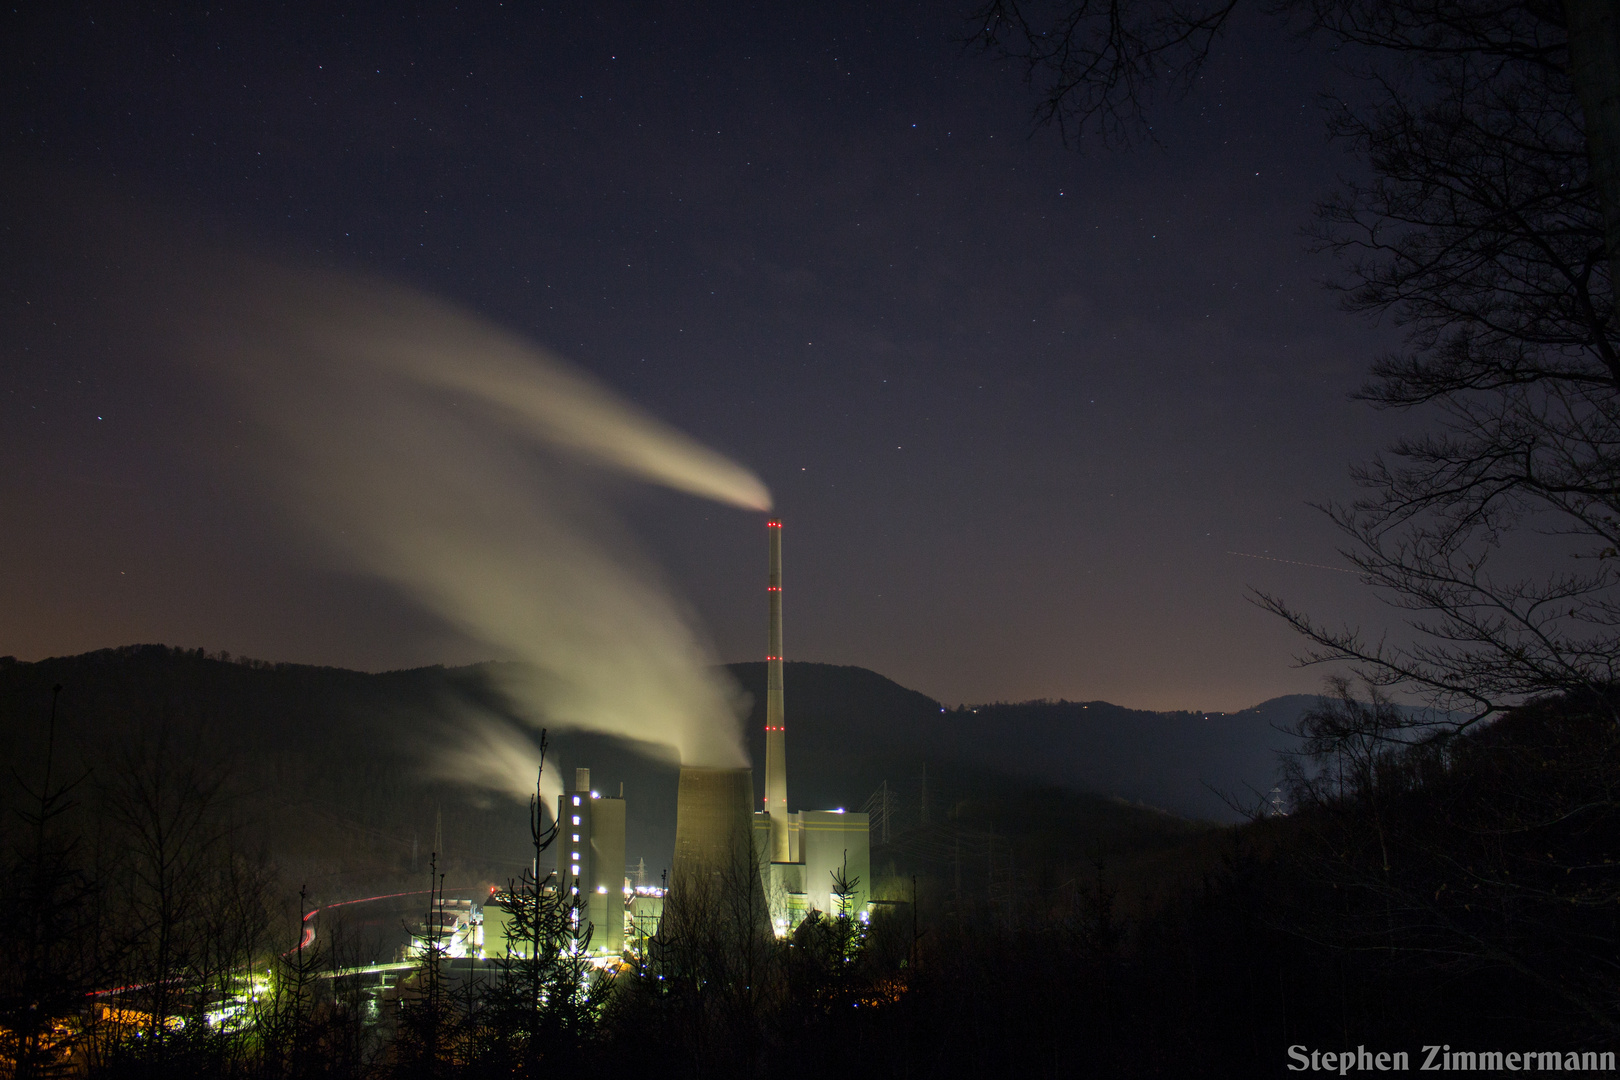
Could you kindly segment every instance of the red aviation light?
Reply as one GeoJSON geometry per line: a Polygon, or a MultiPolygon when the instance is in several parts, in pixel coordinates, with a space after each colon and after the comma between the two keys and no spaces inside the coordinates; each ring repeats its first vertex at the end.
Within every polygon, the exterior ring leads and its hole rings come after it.
{"type": "Polygon", "coordinates": [[[779,586],[767,586],[767,591],[781,592],[781,587],[779,586]]]}
{"type": "Polygon", "coordinates": [[[774,528],[782,528],[782,522],[773,520],[767,522],[767,527],[774,528]]]}

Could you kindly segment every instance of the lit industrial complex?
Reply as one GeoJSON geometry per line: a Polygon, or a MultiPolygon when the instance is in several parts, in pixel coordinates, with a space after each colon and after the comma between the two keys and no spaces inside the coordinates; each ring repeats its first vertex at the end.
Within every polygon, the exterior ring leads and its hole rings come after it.
{"type": "MultiPolygon", "coordinates": [[[[669,890],[673,902],[707,903],[725,889],[745,888],[755,893],[763,919],[777,936],[789,935],[810,912],[865,918],[870,899],[870,846],[868,814],[843,810],[788,810],[783,670],[781,522],[768,521],[769,545],[765,793],[763,809],[755,812],[752,768],[682,766],[677,797],[675,852],[669,890]]],[[[557,805],[556,888],[577,895],[581,914],[592,925],[590,952],[605,957],[620,957],[628,943],[636,951],[657,934],[664,907],[663,889],[632,886],[625,872],[625,799],[592,791],[589,768],[579,768],[557,805]]],[[[505,955],[505,919],[492,903],[482,922],[483,954],[505,955]]]]}
{"type": "Polygon", "coordinates": [[[791,933],[810,911],[864,916],[870,897],[870,847],[868,814],[839,810],[788,810],[783,660],[781,522],[768,521],[769,545],[765,794],[763,810],[752,813],[753,770],[683,767],[679,785],[673,893],[733,877],[740,851],[757,867],[771,926],[779,937],[791,933]]]}

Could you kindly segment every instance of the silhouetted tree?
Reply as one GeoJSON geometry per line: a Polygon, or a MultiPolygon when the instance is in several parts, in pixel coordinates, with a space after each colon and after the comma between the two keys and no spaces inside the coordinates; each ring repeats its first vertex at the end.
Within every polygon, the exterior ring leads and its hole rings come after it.
{"type": "Polygon", "coordinates": [[[201,738],[162,726],[133,734],[112,752],[99,770],[100,875],[122,954],[116,975],[123,988],[101,999],[119,1010],[120,1022],[98,1030],[96,1058],[118,1075],[213,1075],[240,1061],[247,1047],[239,1030],[206,1022],[209,1013],[239,994],[245,969],[262,955],[269,922],[266,904],[271,876],[263,858],[245,845],[240,822],[227,789],[227,769],[209,753],[201,738]]]}
{"type": "Polygon", "coordinates": [[[558,821],[549,824],[540,791],[548,740],[542,731],[535,793],[528,808],[533,860],[517,880],[510,882],[506,894],[493,899],[509,916],[507,941],[486,941],[486,948],[497,950],[498,977],[481,998],[478,1058],[481,1068],[512,1076],[530,1077],[577,1068],[593,1034],[612,982],[591,968],[588,949],[594,929],[585,918],[580,896],[559,890],[551,873],[541,873],[542,857],[557,837],[558,821]]]}
{"type": "Polygon", "coordinates": [[[0,1062],[16,1080],[64,1073],[78,1040],[77,1018],[96,978],[105,970],[98,948],[98,896],[83,864],[83,852],[68,820],[78,806],[72,795],[81,780],[62,784],[55,772],[57,705],[62,686],[53,686],[44,763],[38,783],[27,781],[14,769],[13,780],[30,804],[18,811],[24,830],[7,857],[3,880],[13,884],[12,914],[0,922],[0,1062]]]}
{"type": "Polygon", "coordinates": [[[358,959],[338,927],[315,939],[302,933],[309,910],[307,894],[301,889],[294,929],[300,932],[298,944],[274,958],[268,995],[256,1003],[251,1017],[257,1050],[248,1075],[265,1080],[356,1080],[373,1072],[375,1053],[364,1030],[362,992],[358,979],[339,974],[344,966],[358,966],[358,959]]]}
{"type": "Polygon", "coordinates": [[[449,949],[444,934],[443,876],[438,873],[437,852],[430,854],[431,889],[418,960],[411,986],[401,988],[394,1046],[394,1075],[409,1080],[434,1080],[455,1075],[458,1066],[465,1063],[470,1032],[468,1011],[447,983],[445,969],[449,949]]]}
{"type": "Polygon", "coordinates": [[[1592,708],[1582,699],[1548,700],[1514,710],[1492,724],[1443,741],[1408,742],[1404,712],[1374,691],[1357,694],[1341,679],[1335,695],[1301,722],[1305,750],[1291,776],[1296,842],[1289,854],[1300,878],[1330,889],[1335,902],[1295,905],[1295,927],[1316,939],[1370,955],[1393,970],[1441,972],[1453,978],[1491,971],[1528,983],[1574,1018],[1571,1035],[1595,1027],[1620,1035],[1620,980],[1605,960],[1620,943],[1620,836],[1620,730],[1612,723],[1612,708],[1592,708]]]}
{"type": "Polygon", "coordinates": [[[640,1062],[664,1062],[677,1074],[739,1076],[759,1074],[785,994],[782,948],[772,933],[758,852],[747,834],[735,836],[719,865],[681,874],[668,892],[659,929],[635,969],[620,977],[606,1019],[613,1038],[640,1062]]]}
{"type": "Polygon", "coordinates": [[[788,953],[787,978],[790,1008],[801,1013],[799,1024],[805,1024],[809,1013],[819,1025],[859,1005],[861,997],[870,995],[872,980],[861,962],[867,927],[850,907],[861,880],[848,874],[847,856],[839,870],[830,872],[835,911],[827,913],[812,910],[794,931],[788,953]]]}
{"type": "MultiPolygon", "coordinates": [[[[1350,184],[1321,207],[1320,243],[1342,257],[1344,302],[1351,311],[1390,315],[1409,332],[1405,348],[1378,361],[1361,396],[1380,408],[1426,408],[1436,425],[1355,474],[1367,494],[1350,505],[1326,508],[1351,542],[1346,554],[1368,582],[1410,615],[1411,642],[1322,625],[1270,595],[1258,599],[1312,640],[1309,661],[1351,661],[1372,684],[1426,692],[1442,711],[1430,717],[1443,730],[1487,717],[1536,694],[1585,694],[1593,707],[1607,703],[1620,661],[1620,335],[1614,305],[1620,265],[1620,8],[1605,0],[1280,0],[1265,7],[1344,47],[1357,60],[1365,104],[1338,103],[1328,125],[1370,167],[1370,180],[1350,184]]],[[[977,13],[980,41],[1023,60],[1043,91],[1042,116],[1073,132],[1117,138],[1138,129],[1149,94],[1166,81],[1188,84],[1236,9],[1231,0],[1070,0],[1049,5],[993,0],[977,13]]]]}

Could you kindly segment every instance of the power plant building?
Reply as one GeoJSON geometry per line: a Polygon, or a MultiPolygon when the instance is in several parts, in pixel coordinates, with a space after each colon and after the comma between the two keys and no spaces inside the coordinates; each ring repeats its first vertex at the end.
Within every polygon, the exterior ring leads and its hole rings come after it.
{"type": "Polygon", "coordinates": [[[589,951],[615,956],[623,952],[624,936],[625,799],[604,797],[591,790],[590,769],[576,768],[574,783],[558,799],[557,882],[561,891],[578,894],[581,914],[593,926],[589,951]]]}
{"type": "Polygon", "coordinates": [[[714,887],[739,874],[754,872],[757,862],[751,825],[753,792],[752,770],[748,768],[713,768],[682,766],[679,779],[672,893],[714,887]]]}
{"type": "MultiPolygon", "coordinates": [[[[811,910],[860,917],[868,910],[870,895],[870,852],[869,815],[841,810],[800,811],[788,815],[790,847],[788,859],[762,864],[766,895],[777,935],[789,934],[811,910]]],[[[762,850],[768,841],[770,824],[766,813],[755,814],[755,832],[762,850]]]]}

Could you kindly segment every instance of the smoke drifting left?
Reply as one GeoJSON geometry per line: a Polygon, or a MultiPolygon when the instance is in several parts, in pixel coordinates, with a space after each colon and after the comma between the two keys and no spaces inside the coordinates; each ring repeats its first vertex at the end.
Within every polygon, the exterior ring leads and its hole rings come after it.
{"type": "MultiPolygon", "coordinates": [[[[746,765],[737,689],[717,666],[704,637],[618,522],[608,495],[627,480],[650,483],[746,509],[769,509],[770,494],[755,474],[643,412],[556,357],[449,303],[394,284],[146,237],[112,243],[98,230],[98,250],[80,264],[98,266],[94,289],[128,333],[148,336],[151,353],[169,356],[238,422],[248,466],[236,476],[243,494],[272,501],[340,567],[386,581],[495,658],[513,713],[533,725],[613,734],[692,765],[746,765]]],[[[424,753],[428,768],[449,777],[519,796],[532,790],[535,757],[529,736],[500,717],[464,714],[453,750],[424,753]]]]}

